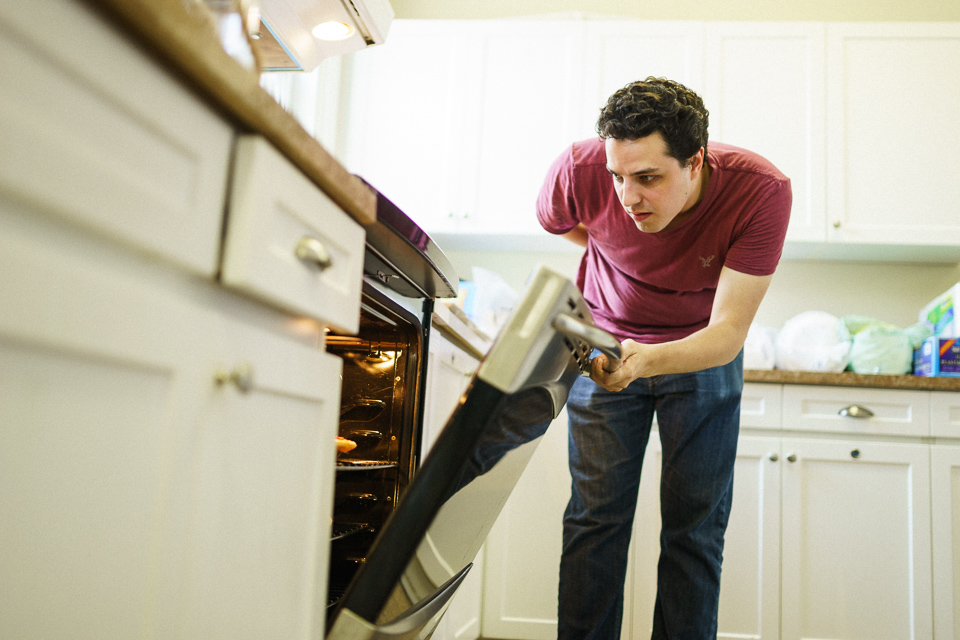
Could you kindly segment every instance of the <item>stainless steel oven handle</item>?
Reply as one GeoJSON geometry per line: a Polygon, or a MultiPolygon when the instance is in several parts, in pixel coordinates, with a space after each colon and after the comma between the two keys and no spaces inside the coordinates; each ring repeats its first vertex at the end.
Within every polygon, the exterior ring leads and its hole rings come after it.
{"type": "Polygon", "coordinates": [[[557,314],[552,323],[553,328],[566,336],[578,339],[601,351],[608,358],[608,366],[604,368],[608,371],[616,370],[620,365],[622,356],[621,345],[613,335],[597,327],[587,324],[572,316],[565,314],[557,314]]]}

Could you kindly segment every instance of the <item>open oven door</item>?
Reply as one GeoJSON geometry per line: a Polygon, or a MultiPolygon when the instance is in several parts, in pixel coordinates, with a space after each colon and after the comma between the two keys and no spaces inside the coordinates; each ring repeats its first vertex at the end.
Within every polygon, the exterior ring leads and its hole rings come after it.
{"type": "Polygon", "coordinates": [[[572,383],[588,363],[593,348],[599,348],[611,358],[620,358],[619,344],[612,336],[594,327],[590,313],[573,282],[542,266],[532,276],[514,312],[481,363],[451,417],[376,540],[333,613],[327,635],[327,640],[410,639],[429,637],[466,574],[552,419],[561,411],[572,383]]]}

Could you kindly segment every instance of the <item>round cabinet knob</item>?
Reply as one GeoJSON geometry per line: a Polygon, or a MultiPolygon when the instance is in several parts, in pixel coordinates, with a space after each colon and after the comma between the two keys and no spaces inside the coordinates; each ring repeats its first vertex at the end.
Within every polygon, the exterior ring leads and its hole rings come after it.
{"type": "Polygon", "coordinates": [[[797,460],[797,455],[793,453],[792,453],[787,456],[787,460],[791,463],[795,463],[797,460]]]}
{"type": "Polygon", "coordinates": [[[232,371],[218,370],[215,376],[215,380],[218,385],[223,385],[229,383],[234,384],[241,392],[245,393],[249,391],[252,387],[253,372],[252,367],[249,363],[244,362],[237,365],[232,371]]]}
{"type": "Polygon", "coordinates": [[[303,262],[312,266],[322,271],[332,266],[332,260],[330,255],[324,246],[318,239],[308,236],[304,236],[300,240],[297,245],[295,252],[296,257],[303,262]]]}
{"type": "Polygon", "coordinates": [[[850,454],[853,459],[859,459],[861,455],[861,453],[859,449],[853,449],[850,454]]]}
{"type": "Polygon", "coordinates": [[[775,452],[771,452],[768,457],[771,462],[776,462],[780,459],[779,458],[778,454],[775,452]]]}
{"type": "Polygon", "coordinates": [[[841,222],[840,220],[837,220],[833,221],[832,225],[835,229],[839,229],[841,226],[841,222]]]}

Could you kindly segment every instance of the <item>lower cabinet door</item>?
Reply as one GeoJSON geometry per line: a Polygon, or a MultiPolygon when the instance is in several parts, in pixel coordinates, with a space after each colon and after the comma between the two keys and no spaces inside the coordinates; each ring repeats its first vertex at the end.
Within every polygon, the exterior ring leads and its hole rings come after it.
{"type": "Polygon", "coordinates": [[[182,541],[170,531],[186,509],[182,471],[189,456],[186,416],[196,416],[206,400],[202,364],[210,357],[211,317],[163,287],[154,270],[119,253],[111,256],[72,231],[52,227],[31,212],[19,212],[0,204],[0,415],[0,638],[73,638],[79,640],[104,640],[155,637],[156,620],[169,612],[165,571],[178,568],[182,541]]]}
{"type": "Polygon", "coordinates": [[[339,408],[341,360],[321,350],[260,329],[225,320],[221,328],[224,343],[209,400],[196,425],[193,494],[194,511],[187,537],[191,542],[186,563],[182,624],[185,638],[231,640],[277,638],[304,640],[322,637],[324,627],[336,436],[339,408]]]}
{"type": "Polygon", "coordinates": [[[782,639],[789,640],[804,638],[859,640],[875,640],[932,637],[931,554],[931,524],[929,478],[930,446],[919,444],[784,439],[782,502],[782,639]]]}
{"type": "Polygon", "coordinates": [[[555,640],[557,633],[557,592],[562,541],[562,519],[570,494],[570,477],[567,461],[567,418],[565,408],[550,426],[491,531],[485,547],[482,635],[486,638],[504,638],[514,640],[555,640]]]}
{"type": "MultiPolygon", "coordinates": [[[[775,639],[779,637],[780,559],[780,483],[779,438],[740,437],[735,470],[733,505],[725,539],[717,638],[742,638],[775,639]]],[[[625,611],[624,638],[643,640],[651,636],[657,587],[657,567],[660,551],[659,536],[661,527],[659,496],[662,456],[659,439],[654,433],[647,448],[633,537],[628,592],[632,592],[632,606],[625,611]]]]}
{"type": "Polygon", "coordinates": [[[932,466],[931,470],[932,486],[934,631],[934,638],[960,638],[960,445],[933,445],[932,450],[932,466]]]}
{"type": "Polygon", "coordinates": [[[718,639],[753,638],[764,640],[777,640],[780,632],[780,477],[781,471],[780,442],[779,438],[741,437],[738,442],[732,509],[725,538],[718,623],[718,639]]]}

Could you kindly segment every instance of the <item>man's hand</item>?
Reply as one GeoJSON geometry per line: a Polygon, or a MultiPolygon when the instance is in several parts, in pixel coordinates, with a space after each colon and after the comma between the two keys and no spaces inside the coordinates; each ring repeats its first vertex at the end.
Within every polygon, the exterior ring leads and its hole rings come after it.
{"type": "Polygon", "coordinates": [[[645,355],[650,346],[628,339],[621,342],[621,350],[622,356],[620,366],[613,370],[608,370],[608,358],[602,354],[591,360],[591,378],[599,385],[609,391],[620,392],[634,380],[643,376],[645,355]]]}
{"type": "Polygon", "coordinates": [[[621,366],[614,371],[606,371],[607,358],[601,354],[591,362],[591,379],[607,390],[619,392],[637,378],[668,374],[690,372],[727,364],[735,358],[742,348],[750,325],[773,276],[756,276],[740,273],[723,266],[720,277],[710,319],[707,326],[680,340],[653,344],[639,343],[629,339],[621,342],[622,358],[621,366]]]}

